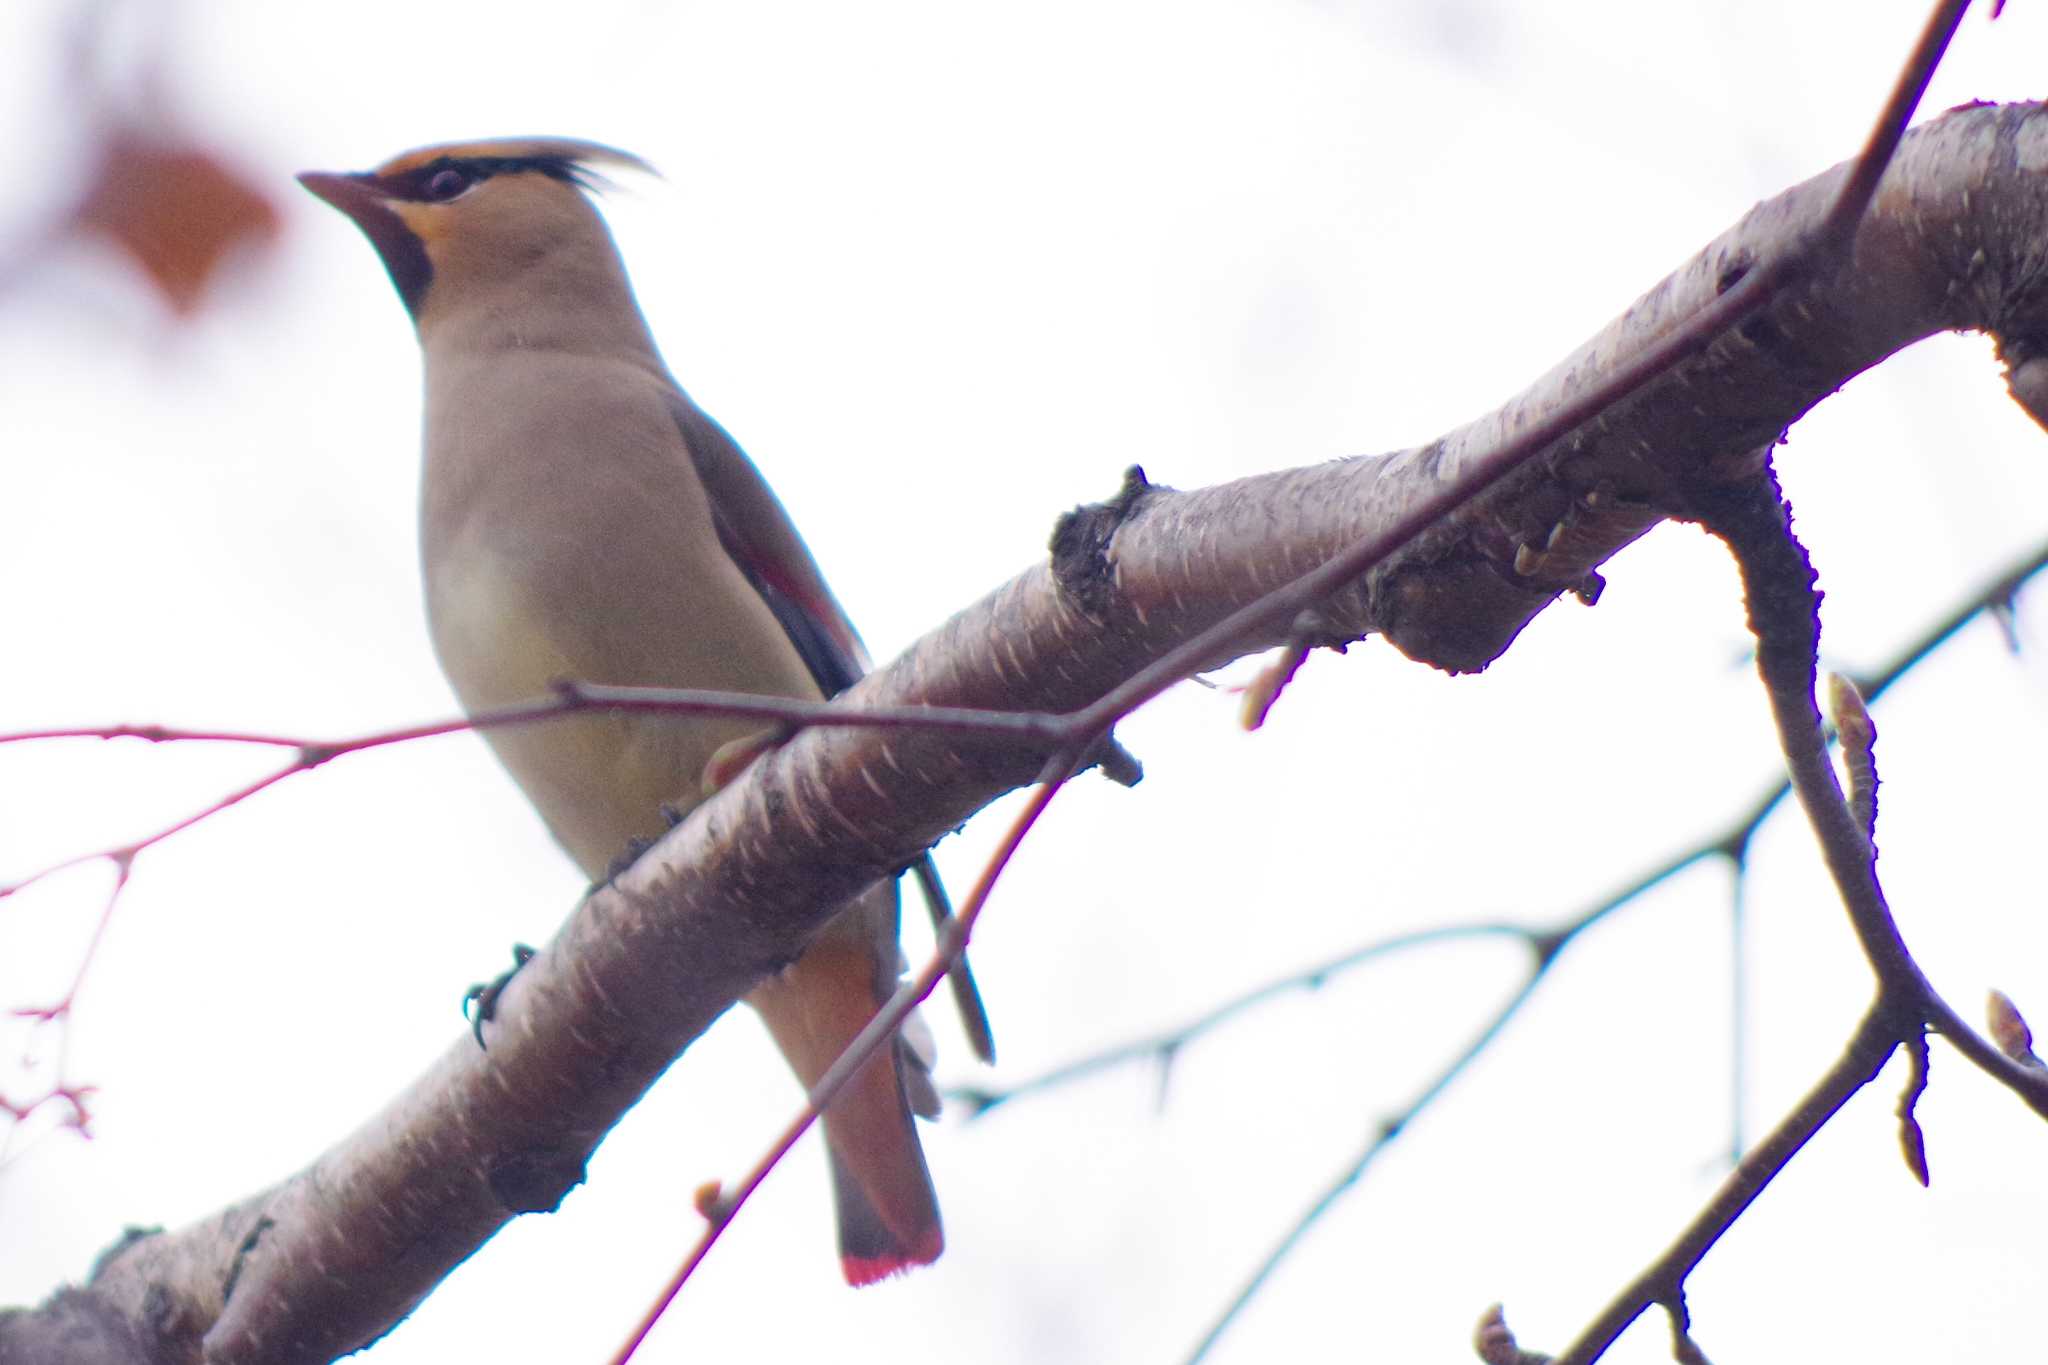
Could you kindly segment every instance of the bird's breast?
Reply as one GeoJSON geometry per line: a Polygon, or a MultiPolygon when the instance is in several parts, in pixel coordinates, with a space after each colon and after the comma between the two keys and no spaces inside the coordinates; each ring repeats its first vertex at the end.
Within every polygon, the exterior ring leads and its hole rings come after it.
{"type": "MultiPolygon", "coordinates": [[[[604,684],[710,689],[814,698],[819,693],[794,645],[717,539],[709,505],[658,389],[636,372],[540,364],[521,356],[498,374],[472,372],[469,392],[437,392],[430,376],[421,546],[429,620],[441,666],[471,714],[546,695],[562,678],[604,684]]],[[[559,839],[590,876],[600,876],[631,839],[656,837],[666,827],[660,809],[686,810],[698,802],[705,765],[723,743],[761,728],[758,720],[606,713],[493,730],[485,736],[559,839]]]]}

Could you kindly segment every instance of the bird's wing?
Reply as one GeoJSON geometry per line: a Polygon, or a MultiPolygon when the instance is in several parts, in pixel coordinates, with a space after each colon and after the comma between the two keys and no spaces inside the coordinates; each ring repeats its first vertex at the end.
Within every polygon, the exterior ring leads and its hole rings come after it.
{"type": "MultiPolygon", "coordinates": [[[[867,650],[772,490],[734,440],[715,420],[678,390],[670,407],[711,505],[714,524],[722,546],[779,621],[822,692],[829,698],[847,689],[868,670],[867,650]]],[[[994,1062],[993,1029],[964,955],[949,974],[949,985],[972,1049],[983,1062],[994,1062]]],[[[952,908],[929,852],[914,867],[935,933],[942,933],[952,918],[952,908]]]]}
{"type": "Polygon", "coordinates": [[[758,591],[784,629],[826,697],[841,693],[868,670],[866,649],[771,488],[725,430],[684,395],[677,392],[671,406],[690,457],[708,495],[719,540],[739,570],[758,591]]]}

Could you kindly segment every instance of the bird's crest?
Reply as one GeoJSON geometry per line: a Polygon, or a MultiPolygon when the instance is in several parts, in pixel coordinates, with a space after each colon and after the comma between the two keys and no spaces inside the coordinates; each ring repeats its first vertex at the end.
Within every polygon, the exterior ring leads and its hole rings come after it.
{"type": "Polygon", "coordinates": [[[612,188],[602,169],[633,171],[659,177],[659,172],[644,159],[622,150],[587,140],[552,137],[515,137],[464,143],[439,144],[407,151],[380,165],[372,174],[381,182],[398,183],[446,165],[459,164],[497,174],[518,170],[536,171],[594,193],[612,188]]]}

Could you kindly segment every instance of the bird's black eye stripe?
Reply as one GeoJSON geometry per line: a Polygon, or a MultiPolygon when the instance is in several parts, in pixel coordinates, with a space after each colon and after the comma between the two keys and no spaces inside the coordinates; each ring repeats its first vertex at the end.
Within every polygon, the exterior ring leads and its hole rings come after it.
{"type": "Polygon", "coordinates": [[[396,198],[431,203],[451,201],[477,184],[494,176],[524,172],[536,172],[576,186],[586,185],[582,169],[571,159],[549,156],[523,157],[460,157],[444,156],[417,168],[381,177],[386,190],[396,198]]]}
{"type": "Polygon", "coordinates": [[[386,189],[396,198],[425,202],[443,202],[453,198],[488,176],[489,171],[474,160],[443,157],[418,167],[382,177],[386,189]]]}

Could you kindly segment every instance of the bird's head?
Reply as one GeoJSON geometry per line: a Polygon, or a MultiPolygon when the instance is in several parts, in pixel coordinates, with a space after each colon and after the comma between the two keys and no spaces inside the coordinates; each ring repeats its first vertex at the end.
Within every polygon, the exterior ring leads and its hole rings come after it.
{"type": "Polygon", "coordinates": [[[592,142],[555,138],[514,138],[426,147],[401,154],[371,171],[354,173],[304,172],[297,178],[310,191],[351,218],[372,241],[413,319],[423,324],[437,301],[480,293],[558,257],[597,247],[603,260],[616,262],[609,236],[586,194],[604,184],[600,167],[653,172],[649,165],[633,155],[592,142]]]}

